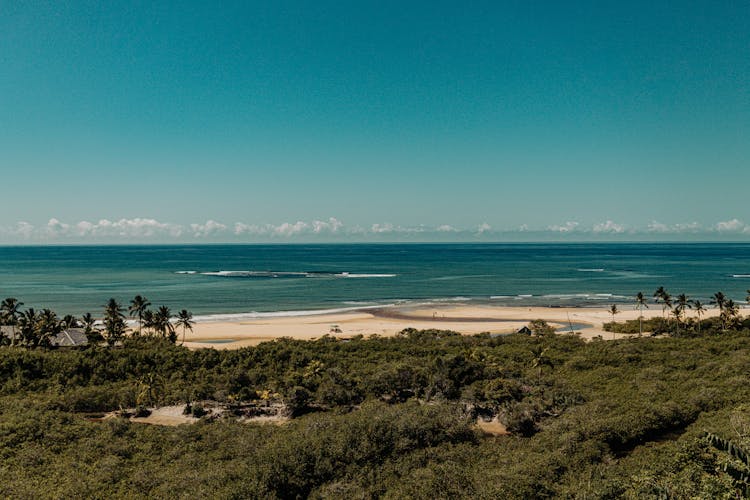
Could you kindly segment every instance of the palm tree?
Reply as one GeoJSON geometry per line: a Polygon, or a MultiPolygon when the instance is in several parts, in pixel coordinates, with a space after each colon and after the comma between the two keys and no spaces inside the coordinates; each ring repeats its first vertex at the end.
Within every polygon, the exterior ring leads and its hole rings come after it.
{"type": "Polygon", "coordinates": [[[114,298],[110,298],[105,308],[104,315],[104,323],[107,334],[107,341],[110,346],[113,346],[116,342],[122,338],[126,330],[126,325],[124,319],[124,309],[114,298]]]}
{"type": "Polygon", "coordinates": [[[676,323],[677,332],[679,335],[680,329],[681,319],[683,311],[679,305],[677,305],[671,310],[671,314],[675,317],[676,323]]]}
{"type": "MultiPolygon", "coordinates": [[[[656,303],[659,303],[660,299],[662,299],[667,293],[664,287],[660,286],[654,293],[653,296],[655,300],[656,303]]],[[[663,317],[664,315],[664,307],[663,309],[663,317]]]]}
{"type": "Polygon", "coordinates": [[[689,308],[691,309],[693,306],[693,301],[688,298],[686,294],[683,293],[678,295],[676,302],[676,309],[678,309],[679,313],[677,316],[678,326],[679,330],[679,323],[681,323],[682,314],[689,308]]]}
{"type": "Polygon", "coordinates": [[[85,330],[85,332],[87,335],[92,332],[95,321],[91,313],[87,312],[81,318],[80,322],[85,330]]]}
{"type": "Polygon", "coordinates": [[[639,318],[639,337],[643,336],[642,335],[642,318],[643,320],[642,312],[644,307],[648,308],[647,301],[645,297],[642,292],[638,292],[635,298],[636,302],[636,308],[640,311],[639,318]]]}
{"type": "Polygon", "coordinates": [[[20,337],[23,341],[25,345],[33,345],[35,338],[38,318],[36,312],[33,308],[30,308],[19,315],[17,322],[20,332],[20,337]]]}
{"type": "Polygon", "coordinates": [[[155,329],[161,333],[162,337],[169,337],[170,341],[175,341],[174,334],[174,326],[171,322],[171,312],[168,306],[160,306],[154,315],[155,329]]]}
{"type": "Polygon", "coordinates": [[[143,314],[143,327],[147,330],[151,330],[150,334],[152,334],[156,328],[155,316],[154,311],[150,310],[146,310],[143,314]]]}
{"type": "Polygon", "coordinates": [[[705,313],[705,309],[703,305],[699,300],[695,300],[693,304],[693,308],[696,313],[698,320],[698,332],[700,335],[701,327],[701,315],[705,313]]]}
{"type": "Polygon", "coordinates": [[[176,326],[182,327],[183,333],[182,344],[184,344],[185,338],[185,334],[188,329],[192,331],[193,324],[192,317],[193,317],[192,313],[184,309],[178,313],[178,318],[176,322],[176,326]]]}
{"type": "Polygon", "coordinates": [[[724,312],[726,319],[726,325],[734,327],[737,326],[738,321],[739,317],[739,306],[732,299],[728,299],[724,306],[724,312]]]}
{"type": "Polygon", "coordinates": [[[666,318],[666,310],[672,306],[671,296],[663,287],[659,287],[654,293],[655,301],[657,304],[661,300],[662,302],[663,318],[666,318]]]}
{"type": "Polygon", "coordinates": [[[96,321],[94,317],[88,312],[81,317],[80,323],[84,329],[84,332],[90,344],[97,344],[103,340],[103,336],[93,327],[96,321]]]}
{"type": "Polygon", "coordinates": [[[146,298],[140,295],[136,295],[131,301],[128,310],[131,317],[136,316],[138,319],[139,328],[138,326],[138,334],[140,336],[143,322],[143,317],[148,308],[151,304],[146,298]]]}
{"type": "Polygon", "coordinates": [[[79,323],[77,318],[76,318],[72,315],[65,315],[61,321],[60,320],[61,325],[64,329],[71,328],[77,328],[79,323]]]}
{"type": "Polygon", "coordinates": [[[48,347],[50,346],[52,337],[61,331],[61,323],[54,311],[46,308],[39,313],[36,326],[35,346],[48,347]]]}
{"type": "Polygon", "coordinates": [[[613,341],[615,338],[615,331],[614,325],[615,319],[615,315],[619,313],[620,312],[618,309],[616,304],[612,304],[612,305],[609,310],[609,312],[612,316],[613,330],[613,341]]]}
{"type": "Polygon", "coordinates": [[[20,307],[24,304],[13,297],[4,299],[0,305],[0,313],[2,317],[3,323],[7,324],[11,326],[12,334],[11,345],[15,345],[16,330],[15,330],[20,314],[20,307]]]}
{"type": "Polygon", "coordinates": [[[710,304],[716,305],[720,312],[720,316],[719,314],[721,325],[722,331],[726,330],[725,329],[724,316],[724,310],[726,303],[726,299],[725,295],[721,292],[716,292],[711,299],[710,304]]]}

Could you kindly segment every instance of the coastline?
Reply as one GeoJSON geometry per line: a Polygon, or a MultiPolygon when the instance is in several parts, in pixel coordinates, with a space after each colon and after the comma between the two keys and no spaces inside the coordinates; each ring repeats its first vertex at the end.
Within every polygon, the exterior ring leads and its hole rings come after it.
{"type": "MultiPolygon", "coordinates": [[[[326,335],[346,339],[359,335],[366,337],[372,335],[393,336],[405,328],[451,330],[468,335],[486,332],[494,334],[511,334],[535,319],[543,319],[562,333],[572,324],[574,329],[583,338],[589,340],[600,335],[606,340],[631,337],[626,334],[613,334],[603,330],[603,324],[612,320],[612,316],[605,307],[561,307],[472,305],[461,303],[393,306],[354,309],[349,311],[317,314],[313,311],[307,314],[245,319],[234,321],[199,321],[185,336],[185,346],[191,348],[237,349],[284,337],[300,340],[314,340],[326,335]]],[[[617,321],[638,319],[639,310],[624,308],[616,317],[617,321]]],[[[644,318],[662,316],[661,307],[642,310],[644,318]]],[[[704,317],[713,317],[719,312],[714,309],[708,309],[704,317]]]]}

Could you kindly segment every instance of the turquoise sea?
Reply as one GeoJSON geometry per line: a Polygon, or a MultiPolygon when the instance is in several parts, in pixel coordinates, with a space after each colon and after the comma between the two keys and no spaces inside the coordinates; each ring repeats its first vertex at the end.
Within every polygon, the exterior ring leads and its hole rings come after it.
{"type": "Polygon", "coordinates": [[[192,310],[196,315],[216,319],[300,314],[300,311],[358,308],[389,304],[455,301],[504,305],[605,306],[611,303],[628,303],[639,290],[650,296],[657,287],[664,286],[673,294],[683,293],[706,302],[715,291],[722,291],[739,303],[744,303],[750,283],[750,244],[652,244],[417,244],[97,246],[0,247],[0,298],[15,296],[28,307],[50,307],[59,314],[98,313],[111,296],[126,304],[136,294],[145,295],[153,304],[192,310]]]}

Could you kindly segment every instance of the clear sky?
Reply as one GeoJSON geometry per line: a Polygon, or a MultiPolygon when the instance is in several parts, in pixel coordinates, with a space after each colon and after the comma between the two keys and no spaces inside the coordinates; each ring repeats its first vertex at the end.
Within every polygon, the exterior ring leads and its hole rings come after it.
{"type": "Polygon", "coordinates": [[[48,2],[0,1],[0,242],[125,240],[132,241],[470,240],[623,238],[628,239],[750,239],[750,3],[746,1],[418,2],[249,2],[48,2]]]}

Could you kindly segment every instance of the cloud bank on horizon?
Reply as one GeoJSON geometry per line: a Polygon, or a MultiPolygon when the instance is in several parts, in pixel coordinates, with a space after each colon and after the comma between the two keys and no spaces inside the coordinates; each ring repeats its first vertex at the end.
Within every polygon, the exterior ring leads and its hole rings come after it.
{"type": "Polygon", "coordinates": [[[0,226],[0,244],[110,243],[123,243],[254,242],[351,242],[386,241],[391,242],[426,241],[466,242],[481,241],[519,241],[636,240],[750,240],[750,225],[736,218],[705,226],[697,222],[670,224],[653,221],[643,226],[629,226],[609,220],[587,226],[573,220],[536,229],[525,224],[515,228],[494,228],[484,221],[472,227],[455,227],[449,224],[406,226],[383,222],[364,227],[360,225],[347,225],[337,218],[331,217],[326,220],[297,221],[274,224],[249,224],[242,222],[227,223],[211,220],[187,224],[164,222],[151,218],[122,218],[118,220],[101,219],[95,223],[85,220],[69,224],[52,217],[46,224],[35,225],[22,220],[11,226],[0,226]]]}

